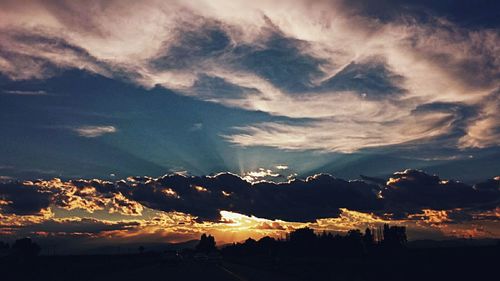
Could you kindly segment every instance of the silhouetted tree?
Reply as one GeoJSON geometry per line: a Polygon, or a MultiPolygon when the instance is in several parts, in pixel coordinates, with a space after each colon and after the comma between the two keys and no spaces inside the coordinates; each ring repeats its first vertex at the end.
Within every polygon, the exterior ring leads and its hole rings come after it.
{"type": "Polygon", "coordinates": [[[344,247],[346,247],[345,251],[345,255],[346,254],[350,256],[357,256],[363,253],[364,252],[363,239],[363,235],[359,229],[351,229],[353,230],[349,230],[347,234],[344,238],[344,247]]]}
{"type": "Polygon", "coordinates": [[[306,228],[302,228],[292,231],[290,234],[289,238],[290,242],[294,243],[298,243],[301,244],[313,242],[317,237],[314,232],[312,228],[304,227],[306,228]]]}
{"type": "Polygon", "coordinates": [[[141,247],[140,245],[138,249],[140,254],[143,254],[145,250],[145,247],[141,245],[141,247]]]}
{"type": "Polygon", "coordinates": [[[363,242],[366,248],[369,249],[374,245],[374,237],[371,230],[368,228],[366,228],[365,233],[363,237],[363,242]]]}
{"type": "Polygon", "coordinates": [[[21,258],[31,258],[36,257],[39,253],[41,249],[39,245],[31,240],[30,238],[23,238],[15,241],[11,248],[12,254],[21,258]]]}
{"type": "Polygon", "coordinates": [[[360,230],[358,229],[351,229],[353,230],[349,230],[347,234],[347,238],[354,240],[361,240],[362,236],[363,236],[360,230]]]}
{"type": "Polygon", "coordinates": [[[259,247],[270,248],[274,247],[277,241],[273,238],[268,236],[264,236],[266,237],[261,238],[257,243],[259,247]]]}
{"type": "Polygon", "coordinates": [[[312,228],[305,227],[292,231],[289,236],[289,242],[292,246],[287,248],[288,252],[292,250],[298,253],[304,254],[313,251],[315,251],[317,242],[317,237],[312,228]]]}
{"type": "Polygon", "coordinates": [[[247,238],[249,239],[246,239],[243,245],[249,247],[254,247],[257,243],[257,241],[256,240],[252,238],[247,238]]]}
{"type": "Polygon", "coordinates": [[[406,245],[407,241],[406,231],[406,227],[402,226],[390,226],[387,224],[384,225],[383,234],[383,239],[382,244],[387,247],[390,248],[400,248],[406,245]]]}
{"type": "Polygon", "coordinates": [[[199,252],[210,253],[208,252],[216,251],[216,244],[215,239],[214,237],[210,235],[202,234],[200,241],[196,247],[196,250],[199,252]]]}
{"type": "Polygon", "coordinates": [[[0,242],[0,257],[8,254],[9,248],[9,244],[5,242],[1,241],[0,242]]]}
{"type": "Polygon", "coordinates": [[[363,234],[359,229],[349,230],[345,235],[335,234],[324,232],[317,236],[311,228],[303,228],[292,231],[287,236],[287,240],[276,240],[270,237],[265,237],[257,241],[249,237],[244,243],[234,243],[231,245],[223,248],[223,254],[229,256],[237,258],[248,256],[270,257],[289,256],[321,256],[333,258],[338,257],[359,257],[365,254],[369,251],[376,254],[382,254],[386,252],[391,252],[395,249],[401,249],[406,243],[406,227],[384,225],[384,232],[376,235],[380,237],[385,236],[381,242],[376,241],[372,230],[367,228],[363,234]],[[380,243],[383,247],[377,247],[380,243]]]}
{"type": "Polygon", "coordinates": [[[257,242],[258,251],[262,254],[271,255],[275,252],[276,252],[278,243],[274,238],[267,236],[266,236],[262,238],[257,242]]]}

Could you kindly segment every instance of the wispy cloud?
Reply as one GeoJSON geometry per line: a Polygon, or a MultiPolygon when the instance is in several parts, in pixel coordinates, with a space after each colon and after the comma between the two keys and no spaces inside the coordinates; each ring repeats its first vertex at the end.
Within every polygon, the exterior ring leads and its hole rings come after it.
{"type": "MultiPolygon", "coordinates": [[[[243,146],[264,146],[300,150],[312,149],[346,152],[442,137],[455,129],[457,119],[462,118],[449,112],[415,112],[419,106],[432,103],[459,103],[479,109],[478,116],[469,116],[461,136],[452,137],[449,145],[464,148],[498,146],[498,121],[491,95],[497,94],[500,64],[499,34],[495,29],[480,27],[470,28],[430,9],[424,9],[429,18],[425,21],[399,5],[376,10],[383,15],[366,13],[364,6],[343,1],[315,1],[313,6],[309,1],[195,1],[146,1],[106,2],[94,1],[85,4],[62,1],[35,1],[23,6],[14,1],[4,1],[1,5],[0,65],[3,73],[14,79],[44,78],[57,74],[59,70],[76,68],[98,73],[108,77],[124,77],[145,87],[160,85],[199,99],[248,110],[262,111],[274,116],[288,116],[291,122],[269,122],[239,127],[236,133],[226,136],[233,143],[243,146]],[[307,126],[297,125],[294,119],[313,119],[307,126]]],[[[108,128],[81,128],[77,132],[83,136],[92,137],[115,132],[108,128]]]]}
{"type": "Polygon", "coordinates": [[[459,148],[465,149],[470,147],[479,148],[490,146],[500,145],[500,90],[499,90],[492,93],[489,97],[485,98],[480,108],[481,114],[476,118],[466,121],[468,121],[467,133],[459,139],[459,148]]]}
{"type": "Polygon", "coordinates": [[[32,91],[14,90],[4,90],[3,93],[6,94],[14,95],[27,96],[33,96],[48,95],[48,93],[42,90],[32,91]]]}
{"type": "Polygon", "coordinates": [[[452,118],[448,113],[436,113],[423,116],[406,116],[400,119],[375,122],[367,120],[357,121],[347,117],[335,119],[315,121],[302,125],[278,123],[263,123],[245,127],[235,128],[241,132],[223,136],[230,142],[241,146],[265,146],[291,150],[302,150],[306,149],[327,151],[353,152],[363,148],[370,148],[401,144],[408,142],[439,136],[450,130],[452,118]]]}
{"type": "Polygon", "coordinates": [[[80,136],[88,138],[93,138],[98,137],[103,135],[117,132],[117,129],[113,126],[81,126],[83,127],[74,128],[73,130],[80,136]]]}

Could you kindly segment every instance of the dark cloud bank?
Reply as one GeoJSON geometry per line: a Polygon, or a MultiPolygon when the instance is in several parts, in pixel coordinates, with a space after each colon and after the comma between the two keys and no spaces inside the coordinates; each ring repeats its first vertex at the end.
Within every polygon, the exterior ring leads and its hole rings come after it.
{"type": "MultiPolygon", "coordinates": [[[[164,211],[177,211],[191,214],[205,221],[219,220],[219,210],[224,210],[271,219],[278,219],[290,221],[313,221],[319,218],[329,218],[338,217],[342,208],[364,212],[371,212],[382,215],[390,213],[395,217],[403,218],[411,214],[421,213],[423,209],[443,210],[464,209],[476,212],[494,210],[500,206],[500,176],[474,185],[470,185],[451,180],[444,180],[417,170],[406,170],[393,174],[388,180],[366,177],[362,180],[348,181],[323,174],[312,176],[304,180],[295,180],[285,183],[261,182],[251,184],[234,174],[224,173],[213,176],[200,177],[196,176],[168,175],[158,178],[134,177],[112,183],[98,180],[74,180],[66,183],[83,192],[90,203],[94,198],[98,202],[103,202],[103,198],[121,198],[120,202],[110,200],[125,209],[135,201],[149,208],[164,211]]],[[[0,184],[0,199],[3,203],[0,207],[0,213],[24,215],[37,213],[52,204],[63,207],[69,203],[62,201],[61,189],[47,188],[43,181],[32,182],[10,182],[0,184]]],[[[73,189],[71,197],[76,193],[73,189]]]]}

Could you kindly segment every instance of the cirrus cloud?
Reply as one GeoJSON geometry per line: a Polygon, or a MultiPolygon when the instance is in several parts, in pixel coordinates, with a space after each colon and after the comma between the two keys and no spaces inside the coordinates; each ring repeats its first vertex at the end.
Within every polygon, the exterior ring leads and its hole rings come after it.
{"type": "MultiPolygon", "coordinates": [[[[13,1],[2,1],[1,15],[0,60],[1,72],[13,79],[45,78],[71,68],[83,69],[116,79],[125,79],[146,87],[158,85],[174,90],[179,94],[246,110],[262,111],[274,116],[291,117],[289,121],[279,123],[271,120],[267,123],[236,127],[239,131],[226,135],[230,142],[243,146],[267,146],[285,149],[351,152],[369,148],[447,137],[451,131],[457,132],[453,121],[460,117],[449,113],[415,112],[419,106],[432,103],[454,104],[459,103],[478,109],[478,115],[469,117],[461,135],[450,139],[448,145],[464,149],[498,146],[498,120],[491,97],[497,93],[500,64],[499,34],[497,30],[478,25],[474,28],[461,24],[455,14],[445,15],[441,6],[428,4],[396,5],[384,1],[374,14],[365,12],[371,5],[362,1],[351,3],[344,1],[315,1],[313,5],[307,1],[230,1],[144,1],[95,1],[82,4],[69,1],[34,1],[25,6],[13,1]],[[311,120],[306,129],[297,124],[303,119],[311,120]],[[418,7],[426,17],[414,12],[418,7]]],[[[113,126],[90,126],[74,129],[80,136],[93,137],[116,132],[113,126]]]]}

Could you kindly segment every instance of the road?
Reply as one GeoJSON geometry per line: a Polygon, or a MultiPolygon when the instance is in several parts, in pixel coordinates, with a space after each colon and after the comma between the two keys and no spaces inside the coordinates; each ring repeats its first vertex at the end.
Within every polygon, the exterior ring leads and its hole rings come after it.
{"type": "Polygon", "coordinates": [[[223,263],[219,264],[196,262],[186,262],[176,265],[171,265],[159,263],[131,270],[124,269],[104,274],[102,280],[121,280],[119,281],[130,280],[138,281],[145,280],[180,280],[184,281],[193,280],[199,281],[204,280],[233,281],[252,281],[256,280],[260,281],[271,280],[275,281],[286,280],[290,280],[290,278],[286,278],[273,273],[254,269],[249,267],[238,265],[223,263]]]}

